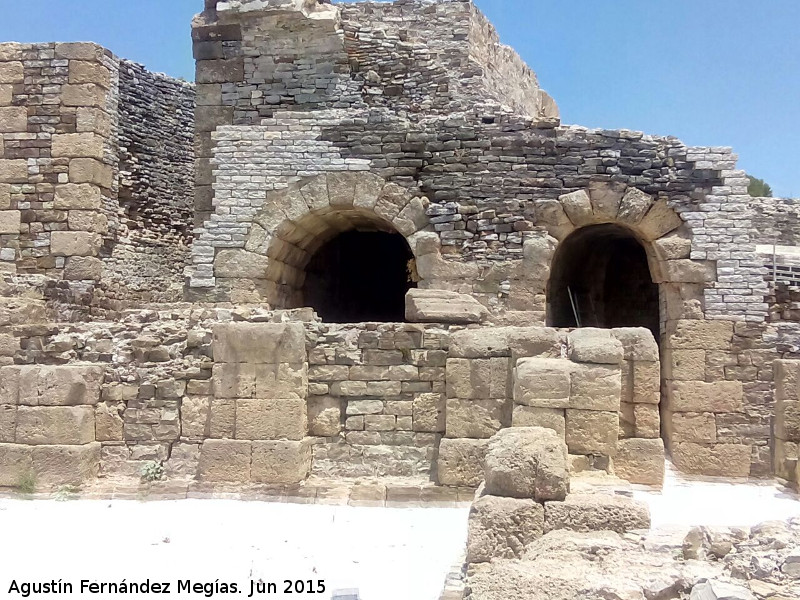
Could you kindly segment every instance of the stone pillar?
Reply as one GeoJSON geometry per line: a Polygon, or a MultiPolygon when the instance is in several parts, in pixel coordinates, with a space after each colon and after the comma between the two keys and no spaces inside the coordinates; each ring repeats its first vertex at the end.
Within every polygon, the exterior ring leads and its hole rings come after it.
{"type": "Polygon", "coordinates": [[[308,364],[305,346],[305,330],[301,323],[285,324],[232,323],[215,326],[214,333],[213,401],[210,410],[211,424],[225,422],[230,426],[220,436],[224,439],[205,440],[201,448],[198,476],[203,481],[236,481],[281,484],[299,483],[309,475],[311,464],[311,449],[307,434],[307,420],[308,364]]]}
{"type": "Polygon", "coordinates": [[[774,463],[775,472],[779,477],[799,483],[800,467],[800,361],[794,360],[780,360],[775,362],[775,389],[776,411],[775,418],[774,463]]]}

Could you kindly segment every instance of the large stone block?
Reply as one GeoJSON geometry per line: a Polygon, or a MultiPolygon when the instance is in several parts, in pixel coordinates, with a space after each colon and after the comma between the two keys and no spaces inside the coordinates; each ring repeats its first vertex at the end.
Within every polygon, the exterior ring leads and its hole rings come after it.
{"type": "Polygon", "coordinates": [[[24,81],[24,70],[23,63],[19,61],[11,61],[7,62],[0,62],[0,84],[22,84],[24,81]]]}
{"type": "Polygon", "coordinates": [[[446,436],[450,438],[490,438],[503,427],[510,424],[510,402],[504,399],[472,399],[451,398],[446,401],[446,436]]]}
{"type": "Polygon", "coordinates": [[[23,479],[33,476],[32,447],[8,443],[0,443],[0,488],[5,487],[17,487],[23,479]]]}
{"type": "Polygon", "coordinates": [[[74,60],[69,62],[69,84],[89,84],[93,83],[107,89],[110,85],[110,74],[109,69],[97,62],[93,61],[88,61],[74,60]]]}
{"type": "Polygon", "coordinates": [[[15,442],[16,421],[17,413],[17,407],[9,404],[0,404],[0,444],[15,442]]]}
{"type": "Polygon", "coordinates": [[[660,363],[654,362],[635,361],[630,364],[631,374],[631,402],[638,404],[646,404],[659,405],[661,398],[661,374],[660,363]]]}
{"type": "Polygon", "coordinates": [[[624,359],[631,361],[645,361],[654,362],[659,361],[660,355],[658,345],[651,331],[645,328],[618,328],[611,330],[611,334],[622,343],[624,351],[624,359]]]}
{"type": "Polygon", "coordinates": [[[637,226],[637,232],[647,241],[651,242],[673,231],[682,225],[683,221],[675,211],[669,205],[667,200],[663,199],[659,199],[653,203],[650,209],[637,226]]]}
{"type": "Polygon", "coordinates": [[[236,420],[235,431],[237,439],[254,440],[301,440],[306,436],[307,425],[306,400],[301,398],[292,399],[241,399],[236,402],[236,420]]]}
{"type": "Polygon", "coordinates": [[[307,394],[308,380],[306,363],[292,364],[288,363],[272,364],[228,363],[218,363],[213,366],[212,375],[213,388],[216,398],[305,398],[307,394]]]}
{"type": "Polygon", "coordinates": [[[723,350],[730,350],[734,331],[734,321],[678,320],[668,328],[667,347],[671,349],[723,350]]]}
{"type": "Polygon", "coordinates": [[[566,346],[566,334],[556,329],[543,327],[512,327],[507,329],[507,343],[511,353],[513,364],[519,365],[518,361],[525,358],[560,358],[566,346]]]}
{"type": "Polygon", "coordinates": [[[124,405],[117,406],[105,403],[99,403],[96,408],[95,418],[96,438],[99,442],[118,441],[123,441],[123,420],[121,414],[121,410],[124,405]]]}
{"type": "Polygon", "coordinates": [[[509,345],[509,335],[512,328],[496,327],[487,328],[467,329],[455,332],[451,336],[449,354],[450,358],[470,359],[508,357],[511,352],[509,345]]]}
{"type": "Polygon", "coordinates": [[[443,290],[411,289],[406,296],[405,305],[406,320],[410,322],[439,323],[466,324],[483,322],[488,316],[488,310],[471,296],[443,290]]]}
{"type": "Polygon", "coordinates": [[[66,406],[62,407],[20,406],[17,412],[16,442],[21,444],[34,445],[58,445],[87,444],[95,441],[95,409],[90,406],[66,406]]]}
{"type": "Polygon", "coordinates": [[[500,497],[487,495],[479,498],[472,505],[469,517],[469,528],[467,550],[467,563],[471,564],[489,562],[496,558],[521,558],[526,545],[543,535],[544,523],[544,507],[539,503],[531,499],[523,499],[500,497]]]}
{"type": "Polygon", "coordinates": [[[308,415],[308,427],[309,435],[323,437],[333,437],[340,434],[342,427],[342,403],[340,399],[329,396],[313,396],[308,399],[307,409],[308,415]]]}
{"type": "Polygon", "coordinates": [[[102,243],[102,238],[98,233],[67,231],[53,231],[51,234],[51,253],[56,256],[96,256],[102,243]]]}
{"type": "Polygon", "coordinates": [[[513,428],[502,430],[490,440],[485,462],[486,494],[518,498],[532,498],[538,501],[563,499],[569,491],[569,478],[567,446],[552,429],[534,428],[513,428]]]}
{"type": "Polygon", "coordinates": [[[94,210],[69,210],[67,222],[70,230],[75,231],[83,231],[102,234],[103,235],[108,232],[108,219],[106,215],[94,210]]]}
{"type": "Polygon", "coordinates": [[[659,438],[661,431],[661,422],[659,406],[654,404],[633,404],[634,427],[635,437],[642,438],[659,438]]]}
{"type": "Polygon", "coordinates": [[[442,439],[440,444],[437,465],[438,482],[442,485],[453,486],[478,487],[484,478],[485,459],[489,444],[489,440],[481,439],[442,439]]]}
{"type": "Polygon", "coordinates": [[[571,394],[569,402],[569,408],[582,410],[605,411],[619,411],[622,394],[622,372],[620,366],[581,364],[573,365],[571,380],[571,394]]]}
{"type": "Polygon", "coordinates": [[[103,107],[106,103],[107,90],[99,85],[92,83],[85,83],[81,84],[67,84],[62,86],[62,91],[61,98],[64,106],[77,107],[103,107]]]}
{"type": "Polygon", "coordinates": [[[775,434],[778,439],[789,440],[800,441],[800,402],[784,402],[778,402],[776,407],[775,426],[775,434]]]}
{"type": "Polygon", "coordinates": [[[540,408],[564,409],[568,407],[570,398],[573,364],[564,359],[526,358],[518,361],[514,373],[513,399],[516,404],[540,408]]]}
{"type": "Polygon", "coordinates": [[[554,430],[562,439],[565,437],[565,411],[561,409],[541,408],[518,405],[514,407],[512,418],[512,427],[540,427],[554,430]]]}
{"type": "Polygon", "coordinates": [[[295,484],[304,481],[310,473],[312,457],[311,445],[307,439],[303,441],[263,441],[253,442],[251,478],[253,482],[275,484],[295,484]]]}
{"type": "Polygon", "coordinates": [[[100,401],[100,391],[104,376],[104,368],[96,365],[68,365],[66,366],[25,366],[20,369],[19,378],[19,404],[30,406],[62,406],[95,405],[100,401]]]}
{"type": "Polygon", "coordinates": [[[244,63],[242,58],[225,60],[207,60],[197,61],[196,66],[196,82],[200,84],[223,83],[230,83],[243,81],[244,75],[244,63]]]}
{"type": "Polygon", "coordinates": [[[27,110],[24,106],[14,107],[8,107],[0,106],[0,133],[23,133],[27,132],[27,110]]]}
{"type": "Polygon", "coordinates": [[[560,196],[559,200],[566,214],[572,223],[576,226],[586,225],[594,221],[593,209],[590,197],[585,190],[579,190],[568,194],[560,196]]]}
{"type": "Polygon", "coordinates": [[[103,47],[91,42],[70,42],[66,43],[57,43],[55,47],[55,54],[56,58],[63,59],[87,61],[99,62],[103,60],[105,52],[103,47]]]}
{"type": "Polygon", "coordinates": [[[184,397],[181,403],[181,437],[192,439],[203,439],[210,436],[211,399],[207,397],[199,396],[184,397]]]}
{"type": "Polygon", "coordinates": [[[198,468],[198,480],[212,482],[250,482],[252,445],[251,441],[229,440],[207,440],[202,443],[198,468]]]}
{"type": "Polygon", "coordinates": [[[0,183],[26,183],[28,179],[28,170],[27,161],[23,159],[0,159],[0,183]]]}
{"type": "Polygon", "coordinates": [[[305,338],[305,331],[302,323],[280,324],[254,323],[228,323],[214,326],[214,358],[216,362],[239,363],[300,363],[306,361],[305,338]]]}
{"type": "Polygon", "coordinates": [[[564,529],[580,532],[603,531],[612,531],[621,534],[634,530],[646,530],[650,528],[650,514],[646,504],[624,496],[596,493],[594,494],[572,494],[562,502],[546,502],[545,507],[545,532],[564,529]]]}
{"type": "Polygon", "coordinates": [[[668,384],[668,406],[671,411],[678,412],[701,412],[720,413],[741,412],[743,403],[743,392],[742,383],[737,381],[716,381],[711,383],[694,381],[673,381],[668,384]]]}
{"type": "Polygon", "coordinates": [[[64,271],[64,279],[68,281],[98,281],[102,278],[103,265],[102,261],[96,257],[88,256],[72,256],[67,259],[64,271]]]}
{"type": "Polygon", "coordinates": [[[619,440],[616,456],[614,458],[614,469],[617,476],[632,483],[657,486],[661,486],[664,480],[665,472],[665,454],[663,441],[659,439],[648,439],[635,438],[619,440]]]}
{"type": "Polygon", "coordinates": [[[674,463],[680,472],[713,476],[746,477],[750,476],[751,456],[751,446],[742,444],[725,444],[703,445],[692,443],[678,443],[671,446],[671,455],[674,463]]]}
{"type": "Polygon", "coordinates": [[[568,338],[570,357],[574,362],[617,365],[622,362],[624,355],[624,349],[622,343],[612,335],[610,330],[590,328],[582,328],[569,333],[568,338]]]}
{"type": "Polygon", "coordinates": [[[667,379],[687,381],[704,381],[706,373],[706,352],[703,350],[682,350],[677,349],[668,351],[665,357],[665,373],[667,379]]]}
{"type": "Polygon", "coordinates": [[[619,420],[617,412],[609,412],[568,409],[566,413],[566,441],[570,454],[579,454],[613,456],[617,453],[617,447],[619,420]]]}
{"type": "Polygon", "coordinates": [[[505,358],[491,358],[489,359],[448,359],[446,368],[447,388],[448,398],[476,399],[483,399],[506,398],[509,375],[509,360],[505,358]]]}
{"type": "Polygon", "coordinates": [[[94,159],[84,158],[73,158],[69,164],[69,179],[72,184],[92,184],[106,188],[111,188],[113,183],[113,169],[110,165],[106,165],[99,161],[94,159]]]}
{"type": "Polygon", "coordinates": [[[209,427],[209,434],[211,438],[220,438],[231,439],[234,437],[236,400],[232,399],[223,399],[213,398],[211,401],[209,427]]]}
{"type": "Polygon", "coordinates": [[[423,393],[415,395],[412,407],[413,425],[414,432],[431,433],[443,433],[446,429],[446,402],[444,394],[436,393],[423,393]]]}
{"type": "Polygon", "coordinates": [[[9,210],[5,211],[0,211],[0,234],[20,234],[21,212],[16,210],[9,210]]]}
{"type": "Polygon", "coordinates": [[[52,147],[51,154],[53,158],[93,158],[97,160],[102,161],[104,157],[104,139],[100,136],[93,133],[75,133],[73,134],[56,134],[52,136],[52,147]]]}
{"type": "Polygon", "coordinates": [[[97,442],[83,445],[63,445],[33,446],[31,453],[37,486],[50,487],[65,485],[80,485],[96,478],[99,471],[101,444],[97,442]]]}
{"type": "Polygon", "coordinates": [[[689,442],[703,444],[712,444],[717,441],[716,428],[716,420],[713,413],[671,413],[669,417],[666,429],[668,438],[670,442],[689,442]]]}

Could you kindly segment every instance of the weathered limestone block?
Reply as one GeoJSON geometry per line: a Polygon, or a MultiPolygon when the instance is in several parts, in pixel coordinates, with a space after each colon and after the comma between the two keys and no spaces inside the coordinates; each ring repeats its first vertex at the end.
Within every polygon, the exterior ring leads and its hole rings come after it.
{"type": "Polygon", "coordinates": [[[459,359],[447,359],[447,390],[448,398],[476,399],[485,399],[506,398],[509,375],[509,360],[505,358],[475,359],[459,359]]]}
{"type": "Polygon", "coordinates": [[[294,484],[305,480],[310,473],[312,457],[311,445],[307,439],[302,441],[261,441],[253,442],[251,478],[253,482],[276,484],[294,484]]]}
{"type": "Polygon", "coordinates": [[[619,210],[616,217],[618,221],[632,225],[638,225],[650,209],[653,201],[652,197],[633,187],[629,187],[620,203],[619,210]]]}
{"type": "Polygon", "coordinates": [[[207,60],[197,61],[196,66],[196,82],[201,84],[218,83],[229,83],[242,81],[244,77],[244,65],[242,57],[237,59],[219,60],[207,60]]]}
{"type": "Polygon", "coordinates": [[[217,277],[224,278],[265,279],[267,276],[267,271],[269,264],[269,259],[263,255],[239,249],[226,249],[218,252],[214,261],[214,273],[217,277]]]}
{"type": "Polygon", "coordinates": [[[214,326],[214,358],[215,362],[238,363],[300,363],[306,361],[305,332],[302,323],[278,324],[252,323],[227,323],[214,326]]]}
{"type": "Polygon", "coordinates": [[[95,410],[88,406],[40,407],[20,406],[17,412],[16,442],[21,444],[34,445],[56,445],[87,444],[95,441],[95,410]]]}
{"type": "Polygon", "coordinates": [[[313,396],[308,399],[307,409],[308,415],[308,429],[309,435],[323,437],[333,437],[339,435],[342,428],[342,408],[340,399],[330,396],[313,396]]]}
{"type": "Polygon", "coordinates": [[[568,361],[562,359],[526,358],[518,361],[513,373],[514,384],[513,395],[516,404],[540,408],[562,409],[569,407],[571,387],[571,376],[573,365],[568,361]]]}
{"type": "Polygon", "coordinates": [[[17,407],[9,404],[0,404],[0,444],[5,443],[15,443],[15,437],[17,417],[17,407]]]}
{"type": "Polygon", "coordinates": [[[648,439],[635,438],[619,440],[616,456],[614,458],[614,471],[617,476],[632,483],[647,485],[661,486],[664,480],[665,469],[664,445],[662,439],[648,439]]]}
{"type": "Polygon", "coordinates": [[[509,402],[504,399],[472,399],[448,398],[446,402],[446,435],[450,438],[490,438],[503,427],[510,423],[509,402]]]}
{"type": "Polygon", "coordinates": [[[211,409],[211,399],[207,397],[197,396],[184,397],[181,403],[181,438],[203,439],[209,436],[209,432],[211,409]]]}
{"type": "Polygon", "coordinates": [[[539,503],[531,499],[508,498],[487,495],[479,498],[473,503],[470,511],[467,550],[467,563],[471,564],[489,562],[496,558],[521,558],[523,551],[527,544],[542,536],[544,525],[544,507],[539,503]]]}
{"type": "Polygon", "coordinates": [[[0,183],[26,183],[28,179],[28,172],[27,161],[23,159],[0,159],[0,183]]]}
{"type": "Polygon", "coordinates": [[[80,485],[97,477],[99,470],[101,447],[100,443],[95,442],[83,445],[63,445],[33,446],[31,452],[33,465],[37,486],[51,487],[65,485],[80,485]]]}
{"type": "Polygon", "coordinates": [[[98,281],[102,278],[103,264],[100,259],[90,256],[70,256],[66,263],[64,271],[64,279],[68,281],[98,281]]]}
{"type": "Polygon", "coordinates": [[[587,410],[576,410],[568,409],[566,413],[566,441],[570,454],[585,454],[594,455],[613,456],[617,453],[618,430],[618,413],[614,412],[587,410]]]}
{"type": "Polygon", "coordinates": [[[292,364],[288,363],[272,364],[230,363],[218,363],[213,366],[212,375],[214,393],[217,398],[306,398],[308,384],[306,363],[292,364]]]}
{"type": "Polygon", "coordinates": [[[551,199],[538,199],[534,201],[536,223],[546,228],[549,234],[558,240],[564,240],[575,228],[567,215],[561,202],[551,199]]]}
{"type": "Polygon", "coordinates": [[[669,395],[668,409],[675,412],[704,412],[719,413],[740,412],[742,408],[743,396],[742,382],[736,381],[717,381],[710,383],[695,381],[673,381],[668,383],[669,395]]]}
{"type": "Polygon", "coordinates": [[[622,362],[624,355],[624,349],[622,343],[607,330],[591,328],[582,328],[569,333],[568,338],[570,357],[574,362],[617,365],[622,362]]]}
{"type": "Polygon", "coordinates": [[[691,254],[691,239],[687,233],[679,230],[663,237],[653,242],[653,247],[658,257],[662,260],[666,260],[689,259],[691,254]]]}
{"type": "Polygon", "coordinates": [[[104,49],[97,44],[90,42],[70,42],[68,43],[57,43],[55,47],[55,54],[56,58],[73,60],[92,61],[97,62],[102,61],[105,53],[104,49]]]}
{"type": "Polygon", "coordinates": [[[656,362],[660,360],[659,348],[651,331],[645,328],[618,328],[611,330],[611,334],[622,343],[624,351],[624,359],[630,361],[641,361],[656,362]]]}
{"type": "Polygon", "coordinates": [[[111,166],[94,159],[84,158],[75,158],[70,161],[69,166],[69,179],[72,184],[92,184],[106,188],[111,188],[113,183],[113,170],[111,166]]]}
{"type": "Polygon", "coordinates": [[[659,199],[652,205],[650,209],[637,226],[637,232],[647,241],[652,242],[676,229],[681,226],[683,222],[678,214],[668,205],[667,201],[663,199],[659,199]]]}
{"type": "MultiPolygon", "coordinates": [[[[102,196],[100,188],[89,183],[70,183],[61,185],[55,186],[55,194],[54,207],[58,210],[90,210],[94,211],[102,209],[102,196]]],[[[84,231],[84,228],[71,228],[74,230],[79,230],[84,231]]]]}
{"type": "Polygon", "coordinates": [[[20,234],[21,216],[21,212],[17,210],[9,210],[5,211],[0,211],[0,234],[20,234]]]}
{"type": "Polygon", "coordinates": [[[746,477],[750,476],[751,454],[751,446],[740,444],[725,444],[705,445],[685,442],[671,445],[671,453],[675,466],[682,472],[692,474],[699,474],[713,476],[746,477]]]}
{"type": "Polygon", "coordinates": [[[17,487],[23,479],[33,474],[33,465],[31,447],[9,443],[0,443],[0,488],[5,487],[17,487]]]}
{"type": "Polygon", "coordinates": [[[27,109],[23,106],[16,107],[0,106],[0,133],[25,133],[27,130],[27,109]]]}
{"type": "Polygon", "coordinates": [[[18,61],[11,61],[9,62],[0,62],[0,83],[5,84],[22,84],[24,80],[24,70],[23,63],[18,61]]]}
{"type": "Polygon", "coordinates": [[[601,411],[619,411],[622,393],[622,374],[620,366],[603,365],[575,364],[572,369],[571,380],[571,395],[569,401],[569,408],[584,410],[601,411]]]}
{"type": "Polygon", "coordinates": [[[620,208],[621,201],[626,190],[626,186],[622,183],[616,182],[592,182],[589,187],[589,193],[591,200],[595,220],[603,222],[615,221],[620,208]]]}
{"type": "Polygon", "coordinates": [[[489,444],[489,440],[481,439],[451,439],[443,438],[440,444],[437,465],[438,481],[440,485],[451,486],[477,487],[484,480],[485,459],[489,444]]]}
{"type": "Polygon", "coordinates": [[[716,426],[716,420],[713,413],[672,413],[667,424],[668,439],[672,442],[689,442],[703,444],[712,444],[717,441],[716,426]]]}
{"type": "Polygon", "coordinates": [[[231,439],[234,437],[236,400],[232,399],[223,399],[213,398],[211,401],[209,427],[209,434],[211,438],[220,439],[231,439]]]}
{"type": "Polygon", "coordinates": [[[429,433],[443,433],[446,429],[446,400],[444,395],[439,393],[423,393],[415,395],[412,408],[413,424],[413,429],[416,432],[429,433]]]}
{"type": "Polygon", "coordinates": [[[633,404],[633,421],[635,429],[632,437],[652,439],[660,437],[661,427],[661,423],[659,406],[654,404],[633,404]]]}
{"type": "Polygon", "coordinates": [[[299,441],[305,437],[307,429],[306,401],[300,397],[292,399],[238,399],[236,405],[236,421],[235,427],[236,439],[255,440],[290,440],[299,441]]]}
{"type": "Polygon", "coordinates": [[[58,256],[96,256],[102,243],[101,237],[97,233],[65,231],[53,231],[51,234],[51,254],[58,256]]]}
{"type": "Polygon", "coordinates": [[[413,289],[407,293],[405,303],[406,318],[409,322],[466,324],[483,322],[488,316],[488,310],[471,296],[443,290],[413,289]]]}
{"type": "Polygon", "coordinates": [[[67,84],[62,86],[62,91],[61,98],[64,106],[79,107],[103,107],[106,102],[106,98],[107,90],[100,86],[93,83],[84,83],[82,84],[67,84]]]}
{"type": "MultiPolygon", "coordinates": [[[[96,134],[102,138],[109,138],[112,134],[112,124],[110,116],[102,109],[90,107],[78,107],[76,111],[77,122],[76,124],[77,132],[82,133],[92,133],[96,134]]],[[[99,161],[101,157],[96,157],[99,161]]]]}
{"type": "Polygon", "coordinates": [[[123,441],[123,420],[121,414],[121,406],[105,403],[101,403],[97,405],[95,415],[96,439],[101,442],[116,441],[123,441]]]}
{"type": "Polygon", "coordinates": [[[73,134],[56,134],[52,136],[52,147],[51,154],[53,158],[93,158],[97,160],[102,161],[104,157],[104,141],[102,137],[93,133],[75,133],[73,134]]]}
{"type": "Polygon", "coordinates": [[[449,350],[449,357],[463,359],[497,358],[510,356],[509,340],[508,339],[511,329],[506,327],[486,327],[488,328],[468,329],[454,332],[451,336],[449,350]]]}
{"type": "Polygon", "coordinates": [[[566,214],[574,225],[579,227],[593,222],[594,217],[591,200],[585,190],[579,190],[572,193],[560,196],[559,201],[563,207],[566,214]]]}
{"type": "Polygon", "coordinates": [[[706,320],[679,320],[670,325],[668,332],[667,347],[672,349],[719,350],[730,350],[734,331],[734,322],[730,321],[706,320]]]}
{"type": "Polygon", "coordinates": [[[567,447],[552,429],[534,428],[513,428],[502,430],[490,440],[485,462],[486,494],[519,498],[532,498],[538,501],[563,499],[569,491],[569,479],[567,447]]]}
{"type": "Polygon", "coordinates": [[[72,60],[69,64],[69,84],[88,84],[93,83],[101,86],[107,89],[110,87],[110,74],[108,69],[98,62],[90,61],[72,60]]]}
{"type": "Polygon", "coordinates": [[[68,224],[71,231],[83,231],[97,233],[102,235],[108,233],[108,220],[105,214],[92,210],[70,210],[68,213],[68,224]]]}
{"type": "Polygon", "coordinates": [[[703,350],[679,350],[668,350],[665,357],[665,373],[667,379],[689,381],[704,381],[706,376],[706,352],[703,350]]]}
{"type": "Polygon", "coordinates": [[[778,439],[785,440],[800,441],[800,361],[792,360],[780,360],[775,362],[774,370],[775,382],[775,434],[778,439]]]}
{"type": "Polygon", "coordinates": [[[62,406],[95,405],[100,401],[100,391],[104,376],[104,367],[94,365],[68,365],[66,366],[25,366],[20,369],[19,378],[19,404],[29,406],[62,406]]]}
{"type": "Polygon", "coordinates": [[[212,482],[250,482],[252,443],[248,441],[232,440],[205,440],[201,447],[198,469],[198,480],[212,482]]]}
{"type": "Polygon", "coordinates": [[[539,427],[551,429],[557,433],[562,440],[565,436],[565,413],[563,409],[542,408],[518,405],[514,408],[512,418],[512,427],[539,427]]]}
{"type": "Polygon", "coordinates": [[[654,362],[635,361],[631,365],[631,401],[636,404],[646,404],[659,405],[661,398],[661,374],[660,363],[654,362]]]}
{"type": "Polygon", "coordinates": [[[601,531],[612,531],[621,534],[634,530],[645,530],[650,528],[650,514],[647,505],[624,496],[605,494],[571,494],[562,502],[545,502],[545,532],[564,529],[580,532],[601,531]]]}

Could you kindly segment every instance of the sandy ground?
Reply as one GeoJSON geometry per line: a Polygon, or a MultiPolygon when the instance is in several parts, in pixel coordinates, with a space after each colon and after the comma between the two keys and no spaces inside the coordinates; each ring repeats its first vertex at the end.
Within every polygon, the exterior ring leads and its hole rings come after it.
{"type": "MultiPolygon", "coordinates": [[[[219,500],[188,500],[153,502],[78,500],[62,502],[52,501],[0,500],[0,597],[19,598],[17,594],[6,595],[12,582],[62,580],[71,582],[78,593],[81,579],[109,582],[171,581],[171,598],[225,597],[229,594],[177,594],[177,580],[190,580],[194,583],[237,583],[240,591],[232,597],[248,598],[251,580],[277,583],[279,597],[331,598],[332,591],[358,587],[361,600],[438,600],[447,573],[463,557],[468,508],[363,508],[219,500]],[[325,594],[283,594],[284,580],[325,580],[325,594]]],[[[693,524],[747,526],[768,520],[800,516],[800,498],[773,484],[693,481],[669,472],[663,494],[637,490],[634,496],[650,504],[655,528],[686,529],[693,524]]],[[[89,596],[76,593],[57,597],[117,598],[107,594],[89,596]]]]}

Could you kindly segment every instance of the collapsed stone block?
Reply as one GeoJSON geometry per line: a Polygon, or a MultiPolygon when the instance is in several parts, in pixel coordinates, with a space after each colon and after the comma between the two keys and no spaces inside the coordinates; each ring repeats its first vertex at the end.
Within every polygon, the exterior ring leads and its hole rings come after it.
{"type": "Polygon", "coordinates": [[[509,375],[509,361],[505,358],[491,358],[489,359],[448,359],[446,367],[447,389],[448,398],[479,399],[485,399],[506,398],[509,375]]]}
{"type": "Polygon", "coordinates": [[[298,398],[292,399],[239,399],[236,403],[236,412],[235,431],[237,439],[256,440],[278,440],[283,439],[299,441],[305,437],[307,425],[306,400],[298,398]]]}
{"type": "Polygon", "coordinates": [[[543,505],[531,499],[509,498],[486,495],[477,499],[473,504],[470,511],[466,562],[470,564],[489,562],[496,558],[521,558],[526,545],[543,535],[544,523],[544,509],[543,505]]]}
{"type": "Polygon", "coordinates": [[[513,374],[514,383],[513,396],[516,404],[539,408],[562,409],[569,407],[570,398],[572,365],[569,361],[559,359],[528,358],[519,360],[513,374]]]}
{"type": "Polygon", "coordinates": [[[16,442],[21,444],[34,445],[56,445],[87,444],[95,441],[95,410],[90,406],[38,407],[20,406],[17,412],[16,442]]]}
{"type": "Polygon", "coordinates": [[[557,499],[563,499],[569,491],[569,480],[567,447],[552,429],[533,428],[513,428],[502,430],[490,440],[485,462],[486,494],[518,498],[532,498],[538,501],[557,499]]]}
{"type": "Polygon", "coordinates": [[[89,444],[81,445],[53,445],[33,446],[31,452],[33,467],[37,485],[48,487],[64,485],[80,485],[97,477],[99,469],[101,450],[101,443],[94,442],[89,444]]]}
{"type": "Polygon", "coordinates": [[[563,440],[565,434],[565,414],[564,410],[558,409],[523,406],[517,406],[514,408],[512,418],[512,427],[541,427],[554,430],[563,440]]]}
{"type": "Polygon", "coordinates": [[[305,480],[311,471],[312,449],[308,439],[301,441],[258,441],[252,443],[252,464],[251,475],[252,481],[260,483],[283,484],[294,484],[305,480]]]}
{"type": "Polygon", "coordinates": [[[683,473],[715,476],[746,477],[750,476],[751,460],[751,446],[742,444],[721,444],[705,445],[685,442],[671,445],[671,453],[674,464],[683,473]]]}
{"type": "Polygon", "coordinates": [[[566,410],[566,442],[570,452],[574,454],[587,454],[613,456],[617,453],[617,447],[619,420],[618,413],[606,411],[576,410],[566,410]]]}
{"type": "Polygon", "coordinates": [[[571,394],[569,402],[569,408],[582,410],[603,411],[619,411],[622,389],[621,371],[620,366],[578,364],[573,366],[571,378],[571,394]]]}
{"type": "Polygon", "coordinates": [[[408,292],[405,301],[405,312],[407,321],[414,323],[444,323],[461,324],[480,323],[488,317],[488,310],[471,296],[443,290],[413,289],[408,292]]]}
{"type": "Polygon", "coordinates": [[[649,510],[645,504],[624,496],[604,494],[571,494],[563,501],[545,503],[545,533],[556,530],[565,529],[578,532],[611,531],[621,534],[634,530],[649,529],[651,523],[649,510]]]}
{"type": "Polygon", "coordinates": [[[568,338],[570,357],[574,362],[617,365],[622,362],[624,355],[624,349],[622,344],[617,338],[613,337],[610,330],[590,328],[581,328],[569,333],[568,338]]]}
{"type": "Polygon", "coordinates": [[[504,399],[469,399],[451,398],[446,401],[446,436],[452,438],[490,438],[503,427],[508,425],[510,421],[509,408],[509,402],[504,399]]]}
{"type": "Polygon", "coordinates": [[[198,480],[212,482],[249,482],[250,478],[252,443],[248,441],[230,440],[205,440],[201,447],[198,468],[198,480]]]}
{"type": "Polygon", "coordinates": [[[437,465],[438,481],[440,485],[451,486],[478,487],[484,478],[486,452],[488,453],[489,439],[451,439],[443,438],[440,444],[437,465]]]}
{"type": "Polygon", "coordinates": [[[614,471],[617,476],[632,483],[638,484],[659,486],[663,484],[665,472],[664,442],[660,439],[649,439],[634,438],[630,439],[619,440],[616,455],[614,459],[614,471]]]}
{"type": "Polygon", "coordinates": [[[250,363],[254,364],[301,363],[306,361],[305,338],[305,331],[302,323],[279,324],[265,323],[227,323],[214,326],[214,360],[219,363],[250,363]]]}

